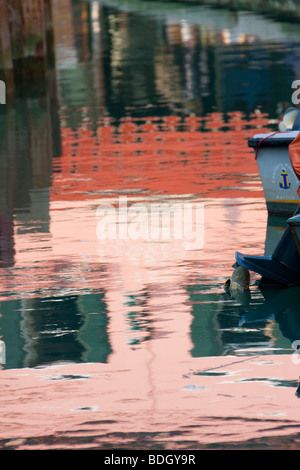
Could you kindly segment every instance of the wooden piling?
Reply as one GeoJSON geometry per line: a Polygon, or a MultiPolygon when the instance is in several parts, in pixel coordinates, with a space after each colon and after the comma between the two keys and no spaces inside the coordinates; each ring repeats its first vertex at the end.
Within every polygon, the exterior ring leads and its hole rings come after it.
{"type": "Polygon", "coordinates": [[[7,84],[7,78],[10,72],[13,77],[16,89],[21,84],[32,84],[37,81],[46,79],[47,73],[49,67],[54,67],[55,62],[54,57],[54,45],[51,0],[0,0],[0,80],[3,79],[7,84]]]}
{"type": "Polygon", "coordinates": [[[46,46],[45,37],[43,0],[7,0],[9,12],[9,22],[11,38],[12,52],[12,58],[16,80],[29,80],[45,76],[46,70],[46,46]]]}
{"type": "Polygon", "coordinates": [[[9,28],[8,21],[8,11],[7,4],[6,0],[0,0],[0,69],[8,70],[12,69],[12,61],[11,48],[9,28]]]}
{"type": "Polygon", "coordinates": [[[6,93],[10,94],[13,93],[14,87],[13,64],[12,59],[11,46],[9,26],[9,19],[8,8],[6,0],[0,0],[0,72],[2,72],[0,75],[0,79],[5,82],[6,89],[6,93]]]}
{"type": "Polygon", "coordinates": [[[55,47],[54,38],[54,30],[52,10],[52,0],[44,0],[44,20],[46,48],[47,66],[51,68],[55,68],[55,56],[54,51],[55,47]]]}

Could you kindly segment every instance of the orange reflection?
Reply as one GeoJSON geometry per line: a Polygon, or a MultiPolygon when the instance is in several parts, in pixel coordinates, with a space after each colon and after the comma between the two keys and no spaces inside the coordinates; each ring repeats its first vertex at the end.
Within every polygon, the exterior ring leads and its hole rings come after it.
{"type": "Polygon", "coordinates": [[[160,118],[154,116],[143,120],[125,118],[117,125],[108,118],[103,119],[95,133],[86,126],[74,131],[65,127],[62,132],[62,156],[54,160],[50,198],[50,227],[46,233],[22,230],[22,222],[17,220],[14,227],[14,250],[15,270],[1,270],[1,290],[5,299],[7,292],[18,296],[20,289],[30,295],[43,294],[58,289],[98,289],[103,270],[99,266],[105,266],[104,287],[110,291],[110,274],[117,265],[121,289],[139,290],[152,283],[159,285],[161,276],[173,286],[188,284],[188,278],[222,279],[229,276],[236,248],[242,251],[245,245],[248,253],[263,253],[266,227],[266,215],[262,189],[253,152],[247,146],[247,138],[255,132],[254,126],[267,126],[267,117],[256,114],[247,121],[241,112],[228,115],[226,122],[220,113],[214,113],[207,118],[191,117],[182,120],[175,116],[160,118]],[[96,232],[97,224],[96,208],[102,203],[118,204],[119,194],[127,194],[129,204],[143,201],[148,204],[154,200],[170,203],[174,200],[204,204],[205,237],[203,249],[187,251],[183,240],[159,244],[142,240],[112,241],[98,241],[96,232]],[[250,215],[255,213],[255,225],[250,215]],[[220,246],[223,254],[220,259],[220,246]]]}
{"type": "Polygon", "coordinates": [[[99,125],[96,136],[87,127],[75,132],[65,127],[62,131],[62,156],[56,163],[51,194],[51,200],[78,200],[83,198],[95,198],[108,191],[129,191],[137,194],[141,191],[145,194],[195,194],[204,197],[263,197],[257,167],[252,150],[247,148],[247,140],[258,126],[266,126],[268,122],[267,118],[261,115],[253,115],[248,122],[241,113],[231,113],[226,123],[220,113],[215,113],[205,120],[188,118],[181,122],[177,116],[168,116],[158,123],[156,118],[147,118],[146,122],[141,123],[133,119],[126,118],[116,127],[112,123],[99,125]]]}

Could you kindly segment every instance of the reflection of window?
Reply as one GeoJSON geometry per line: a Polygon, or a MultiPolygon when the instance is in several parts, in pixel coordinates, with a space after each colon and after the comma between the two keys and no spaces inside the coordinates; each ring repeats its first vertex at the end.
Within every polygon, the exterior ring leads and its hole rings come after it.
{"type": "Polygon", "coordinates": [[[103,293],[85,295],[28,299],[20,301],[3,302],[1,306],[0,329],[1,334],[6,344],[6,367],[31,367],[58,362],[106,362],[111,350],[108,335],[108,317],[103,293]]]}
{"type": "Polygon", "coordinates": [[[128,312],[126,313],[128,328],[128,343],[131,345],[135,345],[148,340],[151,339],[151,334],[153,330],[151,317],[149,317],[148,306],[148,302],[149,294],[146,292],[142,292],[137,294],[128,294],[126,299],[125,304],[128,308],[128,312]]]}

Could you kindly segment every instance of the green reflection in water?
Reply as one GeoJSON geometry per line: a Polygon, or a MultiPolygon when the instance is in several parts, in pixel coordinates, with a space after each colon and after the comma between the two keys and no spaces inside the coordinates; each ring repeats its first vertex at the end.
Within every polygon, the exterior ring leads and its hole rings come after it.
{"type": "Polygon", "coordinates": [[[108,319],[106,306],[103,292],[91,294],[17,300],[0,303],[0,335],[6,346],[6,363],[2,366],[6,368],[32,367],[59,362],[107,362],[111,349],[108,336],[108,319]]]}

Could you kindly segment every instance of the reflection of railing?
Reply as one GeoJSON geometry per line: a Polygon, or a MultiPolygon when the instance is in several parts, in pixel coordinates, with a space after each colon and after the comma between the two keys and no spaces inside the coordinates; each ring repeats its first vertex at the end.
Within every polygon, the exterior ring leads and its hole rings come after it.
{"type": "Polygon", "coordinates": [[[252,176],[258,174],[256,162],[246,144],[249,133],[249,127],[268,126],[268,117],[261,114],[255,114],[247,118],[241,113],[228,113],[226,123],[221,113],[212,113],[204,118],[196,117],[180,119],[176,116],[166,116],[161,119],[148,117],[143,120],[126,117],[118,123],[101,121],[96,132],[89,130],[92,124],[87,122],[75,132],[69,127],[62,128],[62,156],[54,161],[55,171],[53,175],[51,194],[51,200],[75,198],[107,196],[107,187],[113,193],[125,190],[131,193],[163,192],[169,194],[192,194],[212,195],[216,197],[245,197],[262,196],[261,189],[252,176]]]}

